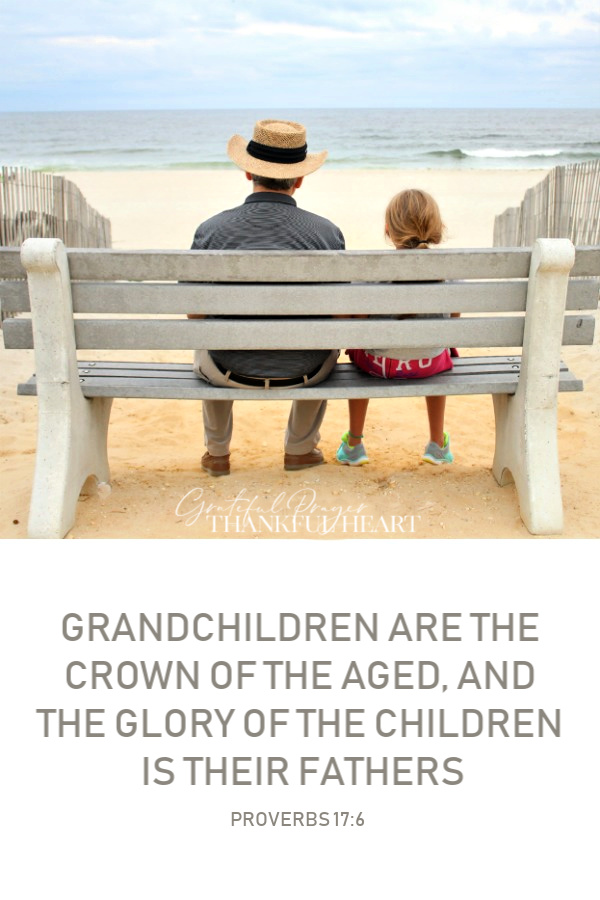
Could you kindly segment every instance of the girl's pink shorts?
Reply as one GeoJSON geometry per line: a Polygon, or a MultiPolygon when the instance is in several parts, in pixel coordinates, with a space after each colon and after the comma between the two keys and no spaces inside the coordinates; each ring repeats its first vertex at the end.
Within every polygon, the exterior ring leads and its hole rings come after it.
{"type": "Polygon", "coordinates": [[[348,349],[347,353],[352,362],[359,368],[373,376],[388,379],[425,378],[451,369],[453,365],[450,351],[446,349],[436,357],[429,359],[402,361],[385,357],[377,357],[359,349],[348,349]]]}

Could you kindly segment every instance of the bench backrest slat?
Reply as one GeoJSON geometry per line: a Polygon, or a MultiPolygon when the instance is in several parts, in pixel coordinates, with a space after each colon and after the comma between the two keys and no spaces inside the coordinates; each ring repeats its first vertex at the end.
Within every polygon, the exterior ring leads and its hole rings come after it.
{"type": "MultiPolygon", "coordinates": [[[[211,349],[320,349],[354,347],[431,347],[456,346],[464,348],[497,347],[520,347],[523,343],[524,317],[490,317],[443,320],[405,320],[399,321],[310,319],[246,320],[242,329],[239,320],[130,319],[125,327],[122,319],[75,320],[76,347],[83,350],[116,349],[174,350],[211,349]]],[[[592,344],[595,320],[592,316],[570,316],[565,318],[562,344],[592,344]]],[[[16,350],[33,347],[31,320],[14,319],[4,322],[6,346],[16,350]]]]}
{"type": "MultiPolygon", "coordinates": [[[[120,251],[89,249],[67,251],[75,315],[119,315],[119,320],[77,320],[76,341],[79,349],[220,349],[386,347],[521,347],[531,253],[527,248],[499,250],[379,251],[270,252],[214,251],[120,251]],[[462,319],[442,320],[361,321],[327,320],[327,316],[349,314],[409,315],[462,312],[462,319]],[[241,323],[237,321],[187,320],[184,313],[242,315],[249,311],[258,316],[300,316],[301,321],[265,320],[241,323]],[[170,319],[140,320],[137,316],[167,315],[170,319]],[[113,279],[144,279],[126,282],[113,279]]],[[[569,279],[567,311],[598,308],[598,281],[580,277],[569,279]]],[[[0,280],[0,295],[5,311],[25,312],[30,305],[25,282],[0,280]]],[[[594,335],[592,316],[565,316],[564,344],[590,344],[594,335]]],[[[7,319],[3,337],[7,348],[32,347],[31,324],[26,318],[7,319]]],[[[600,249],[586,247],[577,254],[574,271],[580,276],[598,270],[600,249]]],[[[0,274],[12,273],[11,279],[23,273],[18,250],[4,248],[0,254],[0,274]]]]}
{"type": "MultiPolygon", "coordinates": [[[[427,268],[427,278],[524,278],[528,275],[531,252],[529,248],[468,250],[470,265],[466,265],[465,250],[435,250],[423,257],[423,251],[346,251],[311,252],[310,266],[319,266],[317,281],[338,281],[351,280],[353,271],[359,270],[361,280],[392,280],[399,278],[418,280],[423,277],[423,266],[427,268]],[[370,268],[385,269],[365,278],[366,268],[362,268],[368,257],[370,268]],[[332,255],[336,255],[335,271],[324,272],[332,255]],[[398,275],[399,255],[403,259],[402,274],[398,275]],[[340,274],[338,269],[344,266],[349,268],[340,274]],[[354,260],[344,263],[344,259],[354,260]]],[[[209,275],[196,273],[196,265],[207,271],[208,264],[214,268],[210,280],[236,280],[226,273],[227,257],[235,257],[236,251],[205,252],[198,254],[187,251],[117,251],[106,249],[68,249],[71,277],[78,280],[209,280],[209,275]]],[[[255,251],[252,261],[248,263],[246,277],[235,276],[242,281],[307,281],[307,270],[312,281],[317,269],[307,269],[309,252],[292,254],[272,251],[268,254],[255,251]],[[258,278],[254,262],[271,256],[271,277],[258,278]],[[291,273],[278,257],[297,258],[298,264],[291,273]]],[[[571,277],[595,277],[600,269],[600,247],[577,247],[575,263],[571,272],[571,277]]],[[[20,259],[20,248],[0,247],[0,279],[25,278],[25,272],[20,259]]],[[[238,256],[249,256],[240,252],[238,256]]]]}
{"type": "MultiPolygon", "coordinates": [[[[274,315],[399,314],[524,312],[526,303],[527,281],[521,280],[475,282],[378,285],[361,284],[304,285],[229,285],[136,282],[131,283],[75,282],[72,286],[74,312],[85,314],[168,314],[173,315],[189,313],[219,315],[243,315],[250,307],[256,315],[274,315]]],[[[572,311],[598,308],[599,282],[592,280],[571,280],[568,287],[566,309],[572,311]]],[[[21,281],[0,282],[0,297],[4,312],[28,312],[30,307],[27,283],[21,281]]]]}
{"type": "Polygon", "coordinates": [[[600,271],[600,247],[577,247],[575,262],[570,274],[573,277],[593,277],[597,278],[600,271]]]}
{"type": "Polygon", "coordinates": [[[425,254],[421,251],[326,251],[204,251],[200,253],[187,251],[145,251],[69,250],[70,278],[77,280],[164,280],[246,282],[276,282],[414,281],[461,278],[520,278],[528,275],[531,250],[521,248],[512,250],[470,250],[467,256],[463,250],[438,250],[425,254]]]}
{"type": "Polygon", "coordinates": [[[20,255],[20,248],[10,247],[0,247],[0,279],[14,279],[25,278],[26,274],[21,262],[20,255]]]}

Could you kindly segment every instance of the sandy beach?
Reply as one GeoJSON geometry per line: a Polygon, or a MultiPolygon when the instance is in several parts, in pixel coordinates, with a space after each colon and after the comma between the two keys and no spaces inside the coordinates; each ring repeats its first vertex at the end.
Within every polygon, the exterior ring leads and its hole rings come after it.
{"type": "MultiPolygon", "coordinates": [[[[305,472],[287,473],[283,471],[283,439],[288,403],[236,403],[231,477],[213,480],[200,469],[203,441],[200,404],[181,401],[114,401],[109,440],[113,490],[81,496],[72,538],[303,538],[327,539],[370,538],[532,538],[520,520],[514,486],[498,487],[491,473],[494,438],[492,399],[487,397],[448,398],[446,419],[456,463],[438,468],[420,463],[427,436],[425,408],[421,400],[371,402],[365,440],[372,462],[355,470],[337,465],[333,456],[348,422],[345,401],[330,402],[322,430],[321,446],[328,464],[305,472]],[[208,508],[232,511],[235,497],[237,513],[249,507],[268,516],[286,504],[311,503],[315,516],[326,516],[333,527],[323,536],[314,518],[314,530],[254,531],[252,527],[224,532],[222,522],[208,508]],[[406,531],[393,533],[380,525],[375,531],[342,529],[338,513],[356,516],[358,508],[371,523],[405,516],[406,531]]],[[[301,206],[332,219],[344,232],[348,249],[383,248],[383,211],[389,198],[404,187],[421,187],[435,195],[447,225],[447,247],[491,247],[494,216],[520,202],[526,189],[545,177],[544,170],[346,171],[325,169],[307,178],[296,198],[301,206]]],[[[242,202],[248,190],[243,175],[236,171],[183,170],[179,171],[84,172],[68,173],[92,206],[111,220],[114,248],[189,248],[196,225],[214,213],[242,202]]],[[[566,348],[563,358],[586,385],[583,393],[559,395],[559,448],[565,521],[564,538],[599,538],[600,463],[594,450],[600,438],[600,386],[598,342],[591,348],[566,348]]],[[[36,445],[36,400],[16,397],[16,385],[34,372],[33,352],[2,351],[0,414],[0,538],[25,538],[36,445]]]]}

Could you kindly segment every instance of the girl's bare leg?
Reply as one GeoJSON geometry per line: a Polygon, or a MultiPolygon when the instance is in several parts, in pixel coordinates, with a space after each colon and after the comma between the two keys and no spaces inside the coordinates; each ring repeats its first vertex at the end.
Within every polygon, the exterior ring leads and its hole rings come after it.
{"type": "Polygon", "coordinates": [[[349,431],[348,442],[349,446],[355,446],[361,443],[361,438],[364,428],[369,400],[368,398],[356,398],[348,400],[349,410],[349,431]]]}
{"type": "Polygon", "coordinates": [[[430,439],[442,447],[444,443],[444,421],[446,400],[446,396],[426,396],[427,413],[429,421],[430,439]]]}

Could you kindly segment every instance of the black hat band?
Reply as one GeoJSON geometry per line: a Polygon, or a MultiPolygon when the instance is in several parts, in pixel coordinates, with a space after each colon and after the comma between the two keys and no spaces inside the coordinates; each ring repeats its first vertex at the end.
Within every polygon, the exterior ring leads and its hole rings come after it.
{"type": "Polygon", "coordinates": [[[269,162],[287,164],[293,164],[301,162],[305,160],[307,155],[307,144],[297,148],[278,148],[262,144],[251,140],[248,144],[246,149],[249,155],[257,159],[269,162]]]}

